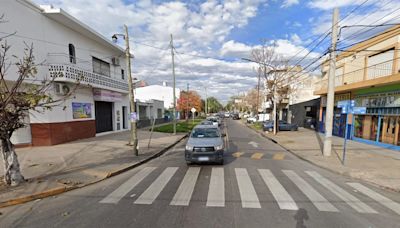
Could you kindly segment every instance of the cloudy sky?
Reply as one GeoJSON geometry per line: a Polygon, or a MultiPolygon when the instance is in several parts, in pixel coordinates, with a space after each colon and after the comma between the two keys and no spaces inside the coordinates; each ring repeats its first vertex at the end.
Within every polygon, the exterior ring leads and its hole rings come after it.
{"type": "MultiPolygon", "coordinates": [[[[172,83],[171,62],[171,53],[169,48],[170,34],[173,34],[176,53],[176,67],[177,87],[184,89],[189,82],[191,89],[197,90],[204,97],[206,88],[209,95],[215,96],[224,103],[233,95],[246,91],[256,85],[255,65],[240,59],[249,57],[252,49],[258,47],[262,41],[276,44],[276,51],[294,62],[306,55],[305,60],[299,63],[304,65],[317,58],[328,48],[330,40],[329,36],[315,48],[317,42],[311,42],[329,30],[333,7],[340,7],[340,17],[345,19],[340,22],[340,26],[346,25],[399,23],[400,7],[398,0],[224,0],[189,0],[185,1],[137,0],[33,0],[39,4],[51,4],[55,7],[60,7],[107,37],[115,33],[121,33],[123,23],[129,26],[131,42],[131,50],[135,56],[133,67],[134,76],[145,80],[150,84],[161,84],[163,80],[172,83]]],[[[344,47],[386,28],[373,29],[354,27],[342,30],[338,47],[344,47]]]]}

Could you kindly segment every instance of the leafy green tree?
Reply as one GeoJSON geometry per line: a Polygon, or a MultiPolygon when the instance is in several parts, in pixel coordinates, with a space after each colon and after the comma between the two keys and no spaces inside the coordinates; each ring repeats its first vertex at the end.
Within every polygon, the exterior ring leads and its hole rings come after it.
{"type": "Polygon", "coordinates": [[[217,98],[213,97],[208,97],[207,100],[208,112],[211,113],[216,113],[222,110],[223,109],[223,105],[219,102],[217,98]]]}

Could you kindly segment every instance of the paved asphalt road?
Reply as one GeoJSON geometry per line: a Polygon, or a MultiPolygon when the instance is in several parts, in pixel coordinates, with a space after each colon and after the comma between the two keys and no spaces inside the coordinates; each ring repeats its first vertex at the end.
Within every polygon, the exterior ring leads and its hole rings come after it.
{"type": "Polygon", "coordinates": [[[236,121],[226,120],[228,146],[225,156],[226,165],[194,165],[188,168],[184,160],[184,141],[162,156],[138,168],[94,185],[66,193],[58,196],[0,210],[4,214],[0,215],[0,227],[184,227],[295,227],[400,227],[400,194],[382,190],[365,183],[328,172],[305,162],[284,151],[281,147],[260,136],[236,121]]]}

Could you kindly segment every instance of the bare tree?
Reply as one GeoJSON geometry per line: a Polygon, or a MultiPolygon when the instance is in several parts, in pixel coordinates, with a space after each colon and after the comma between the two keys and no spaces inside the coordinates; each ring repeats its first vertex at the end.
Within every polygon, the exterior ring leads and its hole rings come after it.
{"type": "MultiPolygon", "coordinates": [[[[25,43],[25,45],[23,57],[19,58],[15,55],[9,56],[11,46],[7,44],[6,37],[0,37],[0,149],[4,163],[4,182],[8,185],[16,186],[25,180],[21,172],[19,163],[15,148],[11,141],[11,137],[16,130],[25,126],[25,119],[30,111],[44,111],[60,104],[74,92],[79,83],[63,97],[57,99],[53,99],[49,90],[52,87],[54,79],[40,79],[36,78],[37,71],[37,67],[43,64],[36,64],[34,54],[33,44],[29,45],[25,43]],[[8,73],[11,69],[15,70],[15,76],[10,76],[8,73]]],[[[3,15],[0,20],[4,18],[3,15]]]]}
{"type": "Polygon", "coordinates": [[[265,91],[264,95],[266,99],[265,100],[270,102],[272,105],[276,102],[278,110],[282,109],[281,105],[284,99],[288,99],[289,95],[293,92],[293,88],[290,81],[291,79],[291,72],[288,71],[289,61],[280,54],[276,52],[276,45],[273,43],[269,44],[265,41],[261,47],[252,50],[252,57],[254,61],[258,63],[258,71],[257,73],[262,75],[265,81],[265,91]]]}

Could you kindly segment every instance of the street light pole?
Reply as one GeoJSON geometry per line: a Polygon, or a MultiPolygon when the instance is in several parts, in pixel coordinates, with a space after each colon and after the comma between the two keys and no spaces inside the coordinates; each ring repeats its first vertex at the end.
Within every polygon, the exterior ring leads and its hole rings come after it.
{"type": "Polygon", "coordinates": [[[186,107],[187,105],[186,110],[186,120],[188,123],[189,117],[189,83],[187,83],[187,98],[186,107]]]}
{"type": "Polygon", "coordinates": [[[176,135],[176,95],[175,86],[176,88],[175,81],[175,71],[174,54],[173,37],[171,33],[170,35],[171,39],[170,44],[171,48],[172,64],[173,83],[173,134],[176,135]]]}
{"type": "Polygon", "coordinates": [[[208,109],[208,102],[207,91],[207,87],[205,87],[205,113],[207,117],[208,109]]]}
{"type": "Polygon", "coordinates": [[[131,72],[131,59],[129,42],[128,27],[124,24],[125,33],[124,37],[126,45],[126,59],[128,78],[129,98],[130,98],[131,126],[131,134],[130,145],[133,145],[133,151],[136,156],[138,156],[138,150],[137,145],[138,147],[137,128],[137,124],[136,126],[137,121],[136,108],[134,100],[133,84],[131,72]]]}

